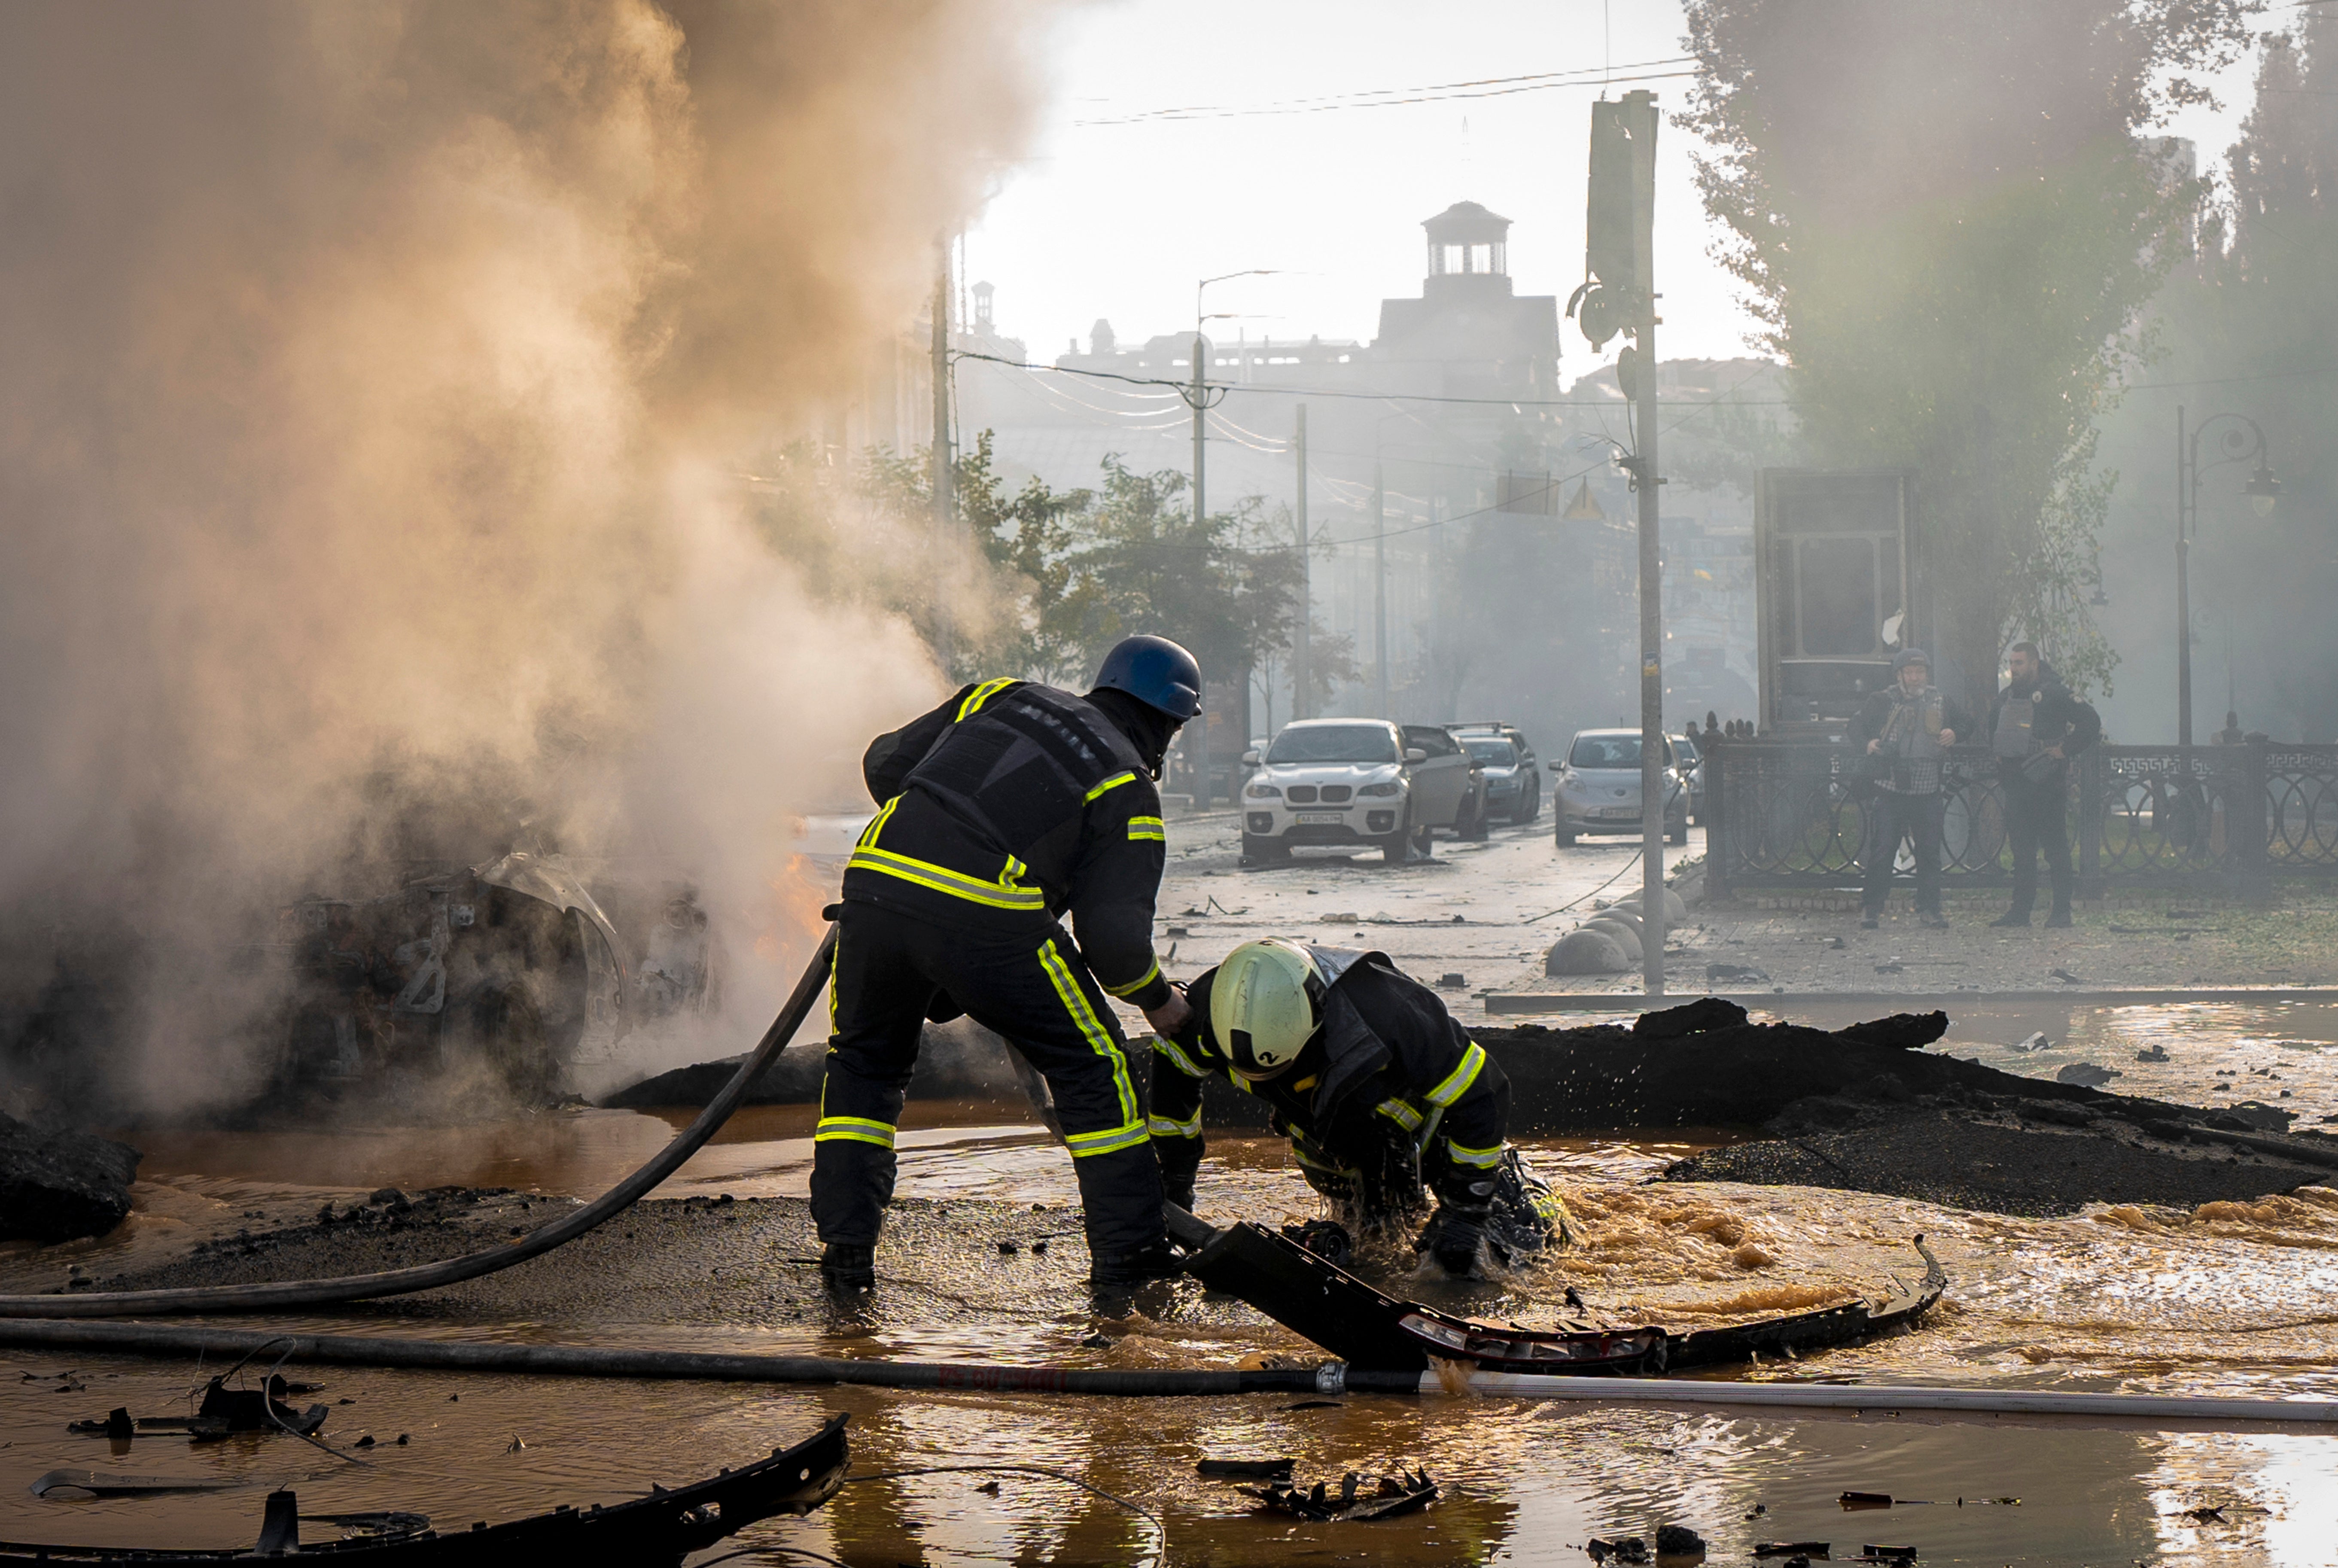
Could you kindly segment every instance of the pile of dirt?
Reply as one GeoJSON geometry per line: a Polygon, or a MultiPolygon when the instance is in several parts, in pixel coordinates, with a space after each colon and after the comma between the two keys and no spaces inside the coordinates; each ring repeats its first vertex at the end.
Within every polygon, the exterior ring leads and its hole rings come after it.
{"type": "Polygon", "coordinates": [[[1835,1188],[1908,1198],[1960,1208],[2036,1217],[2070,1214],[2094,1203],[2141,1203],[2188,1207],[2221,1200],[2245,1200],[2338,1181],[2338,1142],[2317,1134],[2287,1135],[2265,1132],[2232,1114],[1994,1073],[1995,1083],[1970,1079],[1912,1087],[1925,1073],[1881,1072],[1829,1093],[1792,1101],[1765,1121],[1768,1138],[1712,1150],[1669,1166],[1661,1180],[1835,1188]]]}
{"type": "Polygon", "coordinates": [[[0,1113],[0,1240],[52,1242],[103,1235],[120,1224],[131,1211],[131,1185],[142,1155],[138,1150],[114,1141],[74,1130],[42,1130],[0,1113]]]}

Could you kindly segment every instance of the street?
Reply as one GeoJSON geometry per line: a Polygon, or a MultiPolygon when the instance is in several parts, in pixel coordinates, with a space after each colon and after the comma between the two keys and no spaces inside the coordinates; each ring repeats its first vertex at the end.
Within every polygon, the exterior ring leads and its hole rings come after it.
{"type": "MultiPolygon", "coordinates": [[[[1545,985],[1542,956],[1558,937],[1591,913],[1596,900],[1614,901],[1640,890],[1637,838],[1586,839],[1565,850],[1555,847],[1547,812],[1532,825],[1497,827],[1483,844],[1437,837],[1431,859],[1388,867],[1378,850],[1303,850],[1285,863],[1256,869],[1241,867],[1237,814],[1225,811],[1168,818],[1168,867],[1159,898],[1156,949],[1171,979],[1191,979],[1243,940],[1276,935],[1333,946],[1370,946],[1388,953],[1409,975],[1443,990],[1465,1019],[1478,1014],[1472,994],[1545,985]]],[[[1704,831],[1693,828],[1688,845],[1665,848],[1667,870],[1704,852],[1704,831]]]]}

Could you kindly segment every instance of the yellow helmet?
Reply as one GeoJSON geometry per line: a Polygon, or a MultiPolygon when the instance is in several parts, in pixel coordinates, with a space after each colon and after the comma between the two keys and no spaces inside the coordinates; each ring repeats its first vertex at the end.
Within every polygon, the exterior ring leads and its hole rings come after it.
{"type": "Polygon", "coordinates": [[[1311,956],[1298,945],[1283,939],[1262,939],[1239,945],[1219,966],[1211,989],[1210,1019],[1214,1035],[1242,1076],[1255,1080],[1272,1079],[1291,1068],[1321,1024],[1324,983],[1311,956]]]}

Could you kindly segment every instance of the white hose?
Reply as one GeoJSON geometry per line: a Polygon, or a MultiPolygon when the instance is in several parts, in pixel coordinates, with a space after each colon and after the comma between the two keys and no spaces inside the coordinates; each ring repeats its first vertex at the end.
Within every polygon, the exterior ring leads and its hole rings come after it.
{"type": "MultiPolygon", "coordinates": [[[[2033,1414],[2176,1420],[2186,1424],[2258,1421],[2338,1426],[2338,1399],[2276,1399],[1893,1386],[1644,1379],[1478,1372],[1469,1376],[1468,1391],[1473,1395],[1591,1402],[1738,1406],[1791,1408],[1843,1408],[1879,1413],[1914,1410],[1991,1414],[2033,1414]]],[[[1420,1391],[1431,1395],[1447,1391],[1434,1372],[1422,1375],[1420,1391]]]]}

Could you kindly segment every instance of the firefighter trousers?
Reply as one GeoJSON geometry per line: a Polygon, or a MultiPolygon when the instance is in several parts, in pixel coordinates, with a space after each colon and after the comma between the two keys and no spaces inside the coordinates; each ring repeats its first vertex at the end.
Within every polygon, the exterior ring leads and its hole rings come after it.
{"type": "Polygon", "coordinates": [[[1141,1249],[1163,1239],[1162,1193],[1156,1160],[1148,1143],[1144,1099],[1130,1072],[1124,1041],[1108,1001],[1059,925],[992,932],[930,922],[876,905],[849,901],[840,908],[831,983],[831,1035],[825,1065],[810,1190],[812,1213],[822,1242],[873,1244],[896,1180],[895,1139],[925,1020],[938,993],[1011,1043],[1047,1081],[1075,1165],[1091,1253],[1100,1257],[1141,1249]]]}

